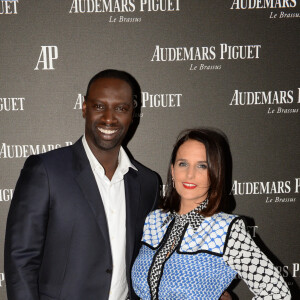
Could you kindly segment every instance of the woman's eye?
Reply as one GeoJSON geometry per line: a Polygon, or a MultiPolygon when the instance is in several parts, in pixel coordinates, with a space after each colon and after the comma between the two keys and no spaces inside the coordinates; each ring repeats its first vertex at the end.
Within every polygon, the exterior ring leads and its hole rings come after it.
{"type": "Polygon", "coordinates": [[[183,167],[187,166],[187,163],[185,162],[179,162],[178,165],[179,167],[183,167]]]}
{"type": "Polygon", "coordinates": [[[207,165],[205,164],[200,164],[199,163],[198,168],[204,169],[207,169],[207,165]]]}

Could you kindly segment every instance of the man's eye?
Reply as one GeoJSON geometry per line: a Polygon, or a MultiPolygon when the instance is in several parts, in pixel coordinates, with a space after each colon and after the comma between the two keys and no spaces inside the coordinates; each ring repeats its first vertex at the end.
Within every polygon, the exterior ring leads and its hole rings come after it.
{"type": "Polygon", "coordinates": [[[100,110],[104,108],[105,107],[101,104],[95,104],[94,107],[95,109],[100,110]]]}
{"type": "Polygon", "coordinates": [[[116,106],[116,111],[121,112],[126,112],[130,109],[126,106],[118,106],[117,108],[116,106]]]}

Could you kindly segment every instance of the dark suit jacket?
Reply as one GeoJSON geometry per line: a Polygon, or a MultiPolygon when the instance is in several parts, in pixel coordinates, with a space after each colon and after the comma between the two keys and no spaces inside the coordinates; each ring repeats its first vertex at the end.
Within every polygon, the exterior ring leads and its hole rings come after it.
{"type": "MultiPolygon", "coordinates": [[[[87,157],[80,139],[72,146],[59,149],[43,154],[29,157],[26,161],[16,186],[8,217],[5,245],[5,270],[8,300],[103,300],[108,299],[112,273],[112,261],[107,222],[100,194],[87,157]]],[[[127,279],[130,286],[130,269],[138,252],[145,218],[155,204],[159,194],[159,181],[157,175],[137,162],[132,160],[138,171],[131,168],[124,178],[126,201],[126,261],[127,279]]],[[[137,297],[132,293],[132,300],[137,297]]]]}

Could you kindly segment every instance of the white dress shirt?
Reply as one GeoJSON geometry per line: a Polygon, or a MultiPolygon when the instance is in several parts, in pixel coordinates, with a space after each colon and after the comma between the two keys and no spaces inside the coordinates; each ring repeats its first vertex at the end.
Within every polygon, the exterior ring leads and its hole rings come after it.
{"type": "Polygon", "coordinates": [[[118,159],[118,166],[110,182],[105,174],[105,170],[93,154],[87,143],[85,136],[83,136],[82,140],[84,148],[88,158],[97,183],[98,187],[103,203],[106,215],[108,225],[110,242],[112,254],[113,267],[112,278],[110,289],[109,300],[119,300],[126,299],[128,292],[128,286],[126,276],[126,262],[125,258],[126,248],[126,206],[124,180],[124,175],[129,171],[129,167],[137,170],[135,166],[130,161],[126,153],[122,147],[120,149],[118,159]]]}

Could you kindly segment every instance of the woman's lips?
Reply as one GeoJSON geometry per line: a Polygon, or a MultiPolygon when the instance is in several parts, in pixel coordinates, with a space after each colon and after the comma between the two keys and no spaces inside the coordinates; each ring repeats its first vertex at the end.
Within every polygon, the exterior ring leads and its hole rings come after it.
{"type": "Polygon", "coordinates": [[[196,184],[185,182],[181,183],[183,184],[184,188],[189,189],[194,189],[198,186],[196,184]]]}

